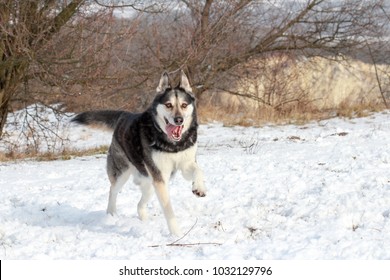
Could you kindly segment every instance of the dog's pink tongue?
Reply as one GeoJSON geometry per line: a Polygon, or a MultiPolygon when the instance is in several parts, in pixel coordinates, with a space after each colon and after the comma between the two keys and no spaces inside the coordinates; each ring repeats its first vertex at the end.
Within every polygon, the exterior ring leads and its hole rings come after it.
{"type": "Polygon", "coordinates": [[[168,123],[166,127],[166,130],[168,134],[168,137],[175,141],[179,141],[181,138],[183,126],[176,126],[169,123],[168,123]]]}

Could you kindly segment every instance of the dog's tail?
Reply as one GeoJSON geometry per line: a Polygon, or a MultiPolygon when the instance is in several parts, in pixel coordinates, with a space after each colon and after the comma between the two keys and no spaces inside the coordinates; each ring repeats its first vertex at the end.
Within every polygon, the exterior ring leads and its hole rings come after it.
{"type": "Polygon", "coordinates": [[[108,110],[98,110],[96,111],[87,111],[76,115],[71,121],[79,124],[92,126],[103,127],[112,130],[114,130],[116,126],[119,119],[125,116],[130,113],[124,111],[108,110]]]}

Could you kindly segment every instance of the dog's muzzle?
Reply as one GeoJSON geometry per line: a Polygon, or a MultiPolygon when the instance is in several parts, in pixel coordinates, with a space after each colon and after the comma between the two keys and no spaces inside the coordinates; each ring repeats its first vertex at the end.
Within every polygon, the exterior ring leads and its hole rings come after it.
{"type": "Polygon", "coordinates": [[[164,118],[166,125],[166,131],[169,138],[174,141],[180,141],[182,136],[183,125],[182,125],[184,120],[183,119],[182,117],[175,117],[174,119],[175,125],[170,123],[166,118],[164,118]]]}

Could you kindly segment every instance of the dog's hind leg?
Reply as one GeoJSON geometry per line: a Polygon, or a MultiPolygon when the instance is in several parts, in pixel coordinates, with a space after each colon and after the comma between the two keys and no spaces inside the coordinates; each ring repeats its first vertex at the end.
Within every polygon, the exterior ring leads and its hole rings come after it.
{"type": "Polygon", "coordinates": [[[108,214],[115,215],[117,211],[116,206],[116,204],[117,196],[121,189],[128,179],[130,175],[130,171],[128,169],[127,171],[123,173],[115,179],[111,179],[111,185],[109,195],[109,199],[108,203],[107,212],[108,214]]]}
{"type": "Polygon", "coordinates": [[[117,211],[116,206],[116,202],[118,193],[119,193],[123,186],[129,178],[131,172],[131,168],[128,164],[123,158],[119,156],[115,149],[111,146],[108,154],[107,161],[107,172],[111,185],[109,194],[109,198],[107,210],[107,214],[115,215],[117,211]],[[114,159],[114,154],[116,156],[114,159]]]}
{"type": "Polygon", "coordinates": [[[139,185],[140,189],[142,193],[142,196],[138,204],[137,209],[138,214],[140,219],[142,220],[146,220],[148,216],[146,208],[147,204],[154,192],[152,182],[150,178],[135,178],[134,181],[135,184],[139,185]]]}

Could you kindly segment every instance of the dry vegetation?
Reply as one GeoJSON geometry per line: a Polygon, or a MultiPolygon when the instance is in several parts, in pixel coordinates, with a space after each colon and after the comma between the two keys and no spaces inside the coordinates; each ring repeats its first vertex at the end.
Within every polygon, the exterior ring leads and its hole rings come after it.
{"type": "Polygon", "coordinates": [[[81,149],[64,149],[54,152],[53,151],[41,152],[37,150],[32,150],[28,153],[24,152],[20,152],[16,150],[11,150],[8,152],[0,152],[0,162],[16,161],[21,160],[27,160],[32,159],[36,161],[40,161],[63,160],[69,160],[75,157],[86,156],[90,156],[100,154],[106,154],[107,150],[108,150],[108,146],[101,146],[101,147],[79,150],[81,149]]]}
{"type": "MultiPolygon", "coordinates": [[[[221,120],[231,125],[260,125],[267,122],[280,123],[303,122],[338,116],[350,117],[363,116],[369,113],[386,109],[386,105],[383,101],[378,83],[374,65],[353,59],[337,61],[320,57],[302,58],[294,58],[280,55],[263,60],[253,62],[245,66],[252,75],[229,82],[229,88],[226,86],[209,94],[208,100],[202,104],[200,110],[205,121],[221,120]]],[[[389,80],[387,74],[389,69],[388,65],[376,65],[381,81],[389,80]]],[[[389,93],[389,87],[385,88],[389,93]]],[[[387,93],[386,98],[390,97],[387,93]]]]}

